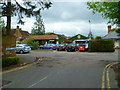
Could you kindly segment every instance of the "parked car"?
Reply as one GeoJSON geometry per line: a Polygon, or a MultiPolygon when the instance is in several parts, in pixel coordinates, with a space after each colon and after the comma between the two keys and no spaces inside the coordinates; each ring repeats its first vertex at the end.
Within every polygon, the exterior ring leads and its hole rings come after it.
{"type": "Polygon", "coordinates": [[[67,44],[66,47],[66,51],[77,51],[78,49],[77,45],[75,44],[67,44]]]}
{"type": "Polygon", "coordinates": [[[55,44],[43,44],[45,45],[40,45],[39,48],[42,49],[54,49],[52,50],[56,49],[55,46],[55,44]]]}
{"type": "Polygon", "coordinates": [[[16,53],[20,53],[21,54],[25,53],[29,53],[31,49],[30,46],[29,46],[26,44],[16,44],[16,53]]]}
{"type": "Polygon", "coordinates": [[[88,50],[88,46],[89,42],[91,39],[83,39],[79,40],[74,40],[73,43],[76,44],[77,44],[79,52],[80,51],[84,51],[88,50]]]}
{"type": "Polygon", "coordinates": [[[66,49],[66,45],[64,44],[58,44],[57,49],[57,51],[65,51],[66,49]]]}

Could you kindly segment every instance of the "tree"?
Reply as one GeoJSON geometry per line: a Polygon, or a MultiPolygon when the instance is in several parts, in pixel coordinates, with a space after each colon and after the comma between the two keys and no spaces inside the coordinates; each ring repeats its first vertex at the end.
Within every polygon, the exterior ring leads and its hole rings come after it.
{"type": "Polygon", "coordinates": [[[116,28],[112,28],[111,31],[116,31],[118,29],[116,28]]]}
{"type": "Polygon", "coordinates": [[[56,33],[52,32],[49,32],[45,33],[45,35],[54,35],[56,33]]]}
{"type": "Polygon", "coordinates": [[[103,38],[101,36],[97,36],[96,35],[95,40],[101,40],[103,38]]]}
{"type": "Polygon", "coordinates": [[[34,24],[34,28],[33,26],[31,34],[34,35],[44,35],[45,34],[45,30],[43,22],[43,20],[42,20],[40,15],[36,16],[36,22],[34,24]]]}
{"type": "Polygon", "coordinates": [[[23,19],[26,15],[26,17],[30,17],[34,16],[39,15],[41,10],[47,8],[48,10],[49,6],[50,8],[52,3],[48,0],[39,0],[39,2],[34,2],[36,1],[29,0],[29,2],[25,1],[27,0],[22,0],[22,2],[20,3],[16,0],[13,1],[15,2],[11,2],[11,0],[2,0],[1,2],[0,0],[0,5],[2,16],[8,17],[7,18],[7,24],[6,28],[7,30],[7,34],[10,34],[11,24],[11,17],[14,16],[18,16],[18,24],[24,24],[25,22],[24,23],[23,19]]]}
{"type": "Polygon", "coordinates": [[[0,20],[0,34],[1,32],[3,37],[4,36],[6,35],[6,30],[4,21],[1,17],[0,20]]]}
{"type": "Polygon", "coordinates": [[[93,35],[91,31],[90,31],[88,35],[89,40],[90,39],[93,39],[93,35]]]}
{"type": "Polygon", "coordinates": [[[92,9],[93,13],[96,13],[97,12],[101,14],[104,18],[108,18],[109,20],[108,24],[109,23],[114,24],[118,24],[116,25],[120,24],[120,1],[118,2],[87,2],[88,8],[91,9],[92,9]]]}
{"type": "Polygon", "coordinates": [[[39,42],[37,41],[33,41],[35,40],[31,37],[33,36],[29,36],[29,37],[25,39],[25,43],[30,46],[31,46],[32,51],[33,50],[38,49],[39,42]]]}

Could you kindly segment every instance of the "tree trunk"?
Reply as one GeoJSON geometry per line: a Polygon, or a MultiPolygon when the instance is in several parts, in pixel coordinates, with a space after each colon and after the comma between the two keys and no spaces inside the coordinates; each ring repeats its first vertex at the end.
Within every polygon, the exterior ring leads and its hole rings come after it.
{"type": "Polygon", "coordinates": [[[7,31],[7,35],[10,35],[11,25],[11,0],[9,0],[7,3],[7,26],[6,27],[7,31]]]}

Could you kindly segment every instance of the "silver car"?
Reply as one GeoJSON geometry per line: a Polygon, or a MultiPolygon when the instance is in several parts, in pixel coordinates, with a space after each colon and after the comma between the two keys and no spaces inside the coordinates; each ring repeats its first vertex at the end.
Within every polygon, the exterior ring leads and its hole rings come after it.
{"type": "Polygon", "coordinates": [[[30,46],[29,46],[26,44],[16,44],[16,53],[20,53],[21,54],[25,53],[29,53],[31,49],[30,46]]]}

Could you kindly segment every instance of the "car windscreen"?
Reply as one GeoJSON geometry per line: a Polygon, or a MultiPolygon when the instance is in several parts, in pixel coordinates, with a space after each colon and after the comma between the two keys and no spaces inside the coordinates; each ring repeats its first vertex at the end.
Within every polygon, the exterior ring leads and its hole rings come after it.
{"type": "Polygon", "coordinates": [[[30,45],[24,44],[24,46],[28,47],[30,45]]]}
{"type": "Polygon", "coordinates": [[[77,46],[74,44],[69,44],[66,46],[77,46]]]}
{"type": "Polygon", "coordinates": [[[63,44],[59,44],[59,46],[66,46],[63,44]]]}

